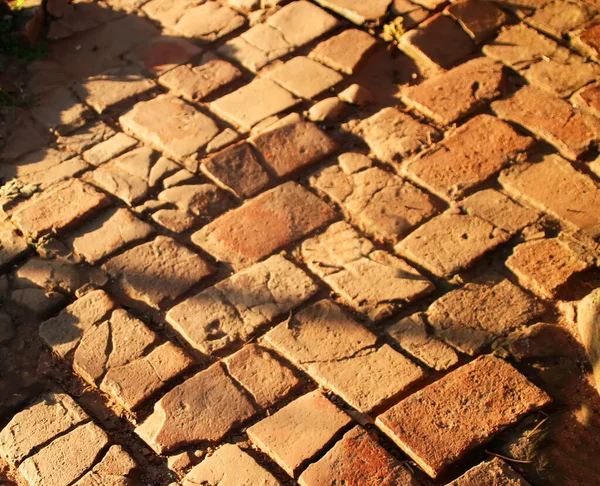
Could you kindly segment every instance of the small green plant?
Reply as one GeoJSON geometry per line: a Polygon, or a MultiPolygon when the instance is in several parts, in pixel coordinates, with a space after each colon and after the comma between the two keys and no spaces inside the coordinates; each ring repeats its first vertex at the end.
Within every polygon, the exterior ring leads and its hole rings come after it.
{"type": "Polygon", "coordinates": [[[384,41],[391,43],[398,44],[402,36],[405,32],[405,29],[403,25],[403,17],[399,16],[383,26],[383,32],[382,37],[384,41]]]}
{"type": "Polygon", "coordinates": [[[39,188],[39,184],[27,184],[23,183],[20,179],[12,179],[2,186],[0,188],[0,199],[7,201],[13,200],[19,197],[28,198],[32,196],[39,188]]]}

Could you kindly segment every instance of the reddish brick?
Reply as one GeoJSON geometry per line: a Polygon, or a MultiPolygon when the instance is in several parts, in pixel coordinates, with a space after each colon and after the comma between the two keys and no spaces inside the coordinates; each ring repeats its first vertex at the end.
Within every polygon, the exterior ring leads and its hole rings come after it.
{"type": "Polygon", "coordinates": [[[130,484],[137,465],[128,453],[120,446],[114,444],[108,451],[100,461],[78,481],[72,486],[96,486],[100,484],[111,484],[127,486],[130,484]]]}
{"type": "Polygon", "coordinates": [[[208,1],[188,9],[184,13],[173,28],[176,31],[187,37],[190,37],[197,41],[205,43],[212,42],[232,32],[245,24],[246,18],[233,10],[216,2],[208,1]]]}
{"type": "Polygon", "coordinates": [[[595,80],[600,76],[600,68],[595,62],[587,62],[582,58],[576,55],[571,55],[567,61],[563,62],[559,62],[552,60],[543,60],[532,65],[521,73],[530,83],[553,94],[557,94],[562,97],[570,96],[573,92],[595,80]]]}
{"type": "Polygon", "coordinates": [[[452,4],[445,10],[456,19],[467,33],[477,44],[481,44],[494,35],[499,28],[509,19],[504,12],[491,2],[475,0],[463,0],[452,4]]]}
{"type": "Polygon", "coordinates": [[[278,249],[296,241],[331,220],[335,214],[330,207],[296,183],[288,182],[256,197],[240,207],[225,214],[192,235],[192,241],[197,245],[221,261],[225,261],[237,269],[246,267],[266,257],[278,249]]]}
{"type": "Polygon", "coordinates": [[[174,27],[178,21],[187,11],[196,6],[204,3],[204,0],[151,0],[144,5],[142,9],[147,16],[170,28],[174,27]]]}
{"type": "Polygon", "coordinates": [[[374,436],[361,427],[357,426],[348,432],[318,461],[310,465],[300,476],[298,482],[302,486],[321,486],[327,484],[342,484],[368,486],[416,486],[417,482],[407,470],[403,468],[399,461],[382,447],[374,436]]]}
{"type": "Polygon", "coordinates": [[[575,107],[586,111],[599,118],[600,118],[600,83],[596,82],[580,89],[571,97],[571,101],[575,107]]]}
{"type": "Polygon", "coordinates": [[[574,161],[594,143],[600,139],[600,125],[598,121],[585,114],[575,111],[568,102],[534,87],[527,86],[520,89],[517,93],[507,100],[492,102],[492,109],[500,118],[514,122],[526,128],[555,147],[562,155],[574,161]]]}
{"type": "Polygon", "coordinates": [[[507,363],[492,356],[484,356],[462,367],[402,401],[376,419],[377,425],[426,472],[435,478],[448,467],[481,445],[485,444],[504,428],[515,423],[528,413],[549,404],[551,400],[549,396],[530,382],[507,363]]]}
{"type": "Polygon", "coordinates": [[[466,123],[430,150],[402,164],[402,171],[415,179],[418,183],[446,200],[457,200],[490,178],[516,159],[533,144],[533,139],[519,135],[510,125],[488,115],[479,115],[466,123]]]}
{"type": "Polygon", "coordinates": [[[571,35],[573,45],[581,51],[585,55],[597,61],[600,59],[600,23],[594,23],[586,27],[582,30],[571,35]]]}
{"type": "Polygon", "coordinates": [[[266,335],[266,340],[288,359],[301,368],[321,385],[337,394],[349,404],[361,412],[368,413],[391,402],[400,395],[405,393],[424,376],[423,370],[385,344],[377,349],[377,337],[342,311],[339,307],[327,300],[323,300],[299,312],[288,322],[282,323],[266,335]]]}
{"type": "Polygon", "coordinates": [[[503,69],[502,65],[484,57],[469,61],[447,72],[433,77],[416,86],[405,88],[402,95],[402,101],[408,106],[419,111],[439,124],[448,125],[462,118],[476,110],[491,100],[501,95],[504,81],[503,69]]]}
{"type": "Polygon", "coordinates": [[[541,162],[535,163],[520,164],[503,172],[499,179],[504,188],[513,196],[522,200],[545,212],[570,223],[594,237],[598,237],[600,233],[600,222],[599,217],[595,209],[599,203],[600,191],[594,181],[589,177],[577,171],[567,161],[556,155],[544,156],[541,162]]]}
{"type": "Polygon", "coordinates": [[[100,165],[120,155],[137,144],[138,141],[121,132],[119,132],[114,136],[100,143],[85,151],[82,155],[85,161],[96,166],[100,165]]]}
{"type": "Polygon", "coordinates": [[[9,222],[2,222],[0,225],[0,269],[5,268],[22,255],[26,253],[28,249],[28,246],[26,240],[16,232],[16,228],[9,222]]]}
{"type": "Polygon", "coordinates": [[[352,22],[357,24],[372,23],[380,23],[384,17],[391,0],[374,0],[367,2],[363,2],[355,0],[319,0],[318,3],[345,17],[352,22]]]}
{"type": "Polygon", "coordinates": [[[247,429],[247,433],[250,439],[284,469],[290,476],[295,477],[299,468],[329,444],[339,432],[351,423],[351,418],[339,409],[319,392],[315,391],[299,398],[269,417],[247,429]],[[291,442],[290,437],[295,438],[291,442]]]}
{"type": "Polygon", "coordinates": [[[204,51],[191,42],[178,37],[164,36],[159,36],[138,47],[128,54],[128,58],[132,59],[137,65],[155,76],[159,76],[169,71],[182,64],[189,62],[204,51]]]}
{"type": "Polygon", "coordinates": [[[497,458],[482,463],[472,468],[456,480],[451,482],[446,486],[479,486],[485,484],[492,484],[500,486],[530,486],[530,484],[519,475],[504,462],[497,458]]]}
{"type": "Polygon", "coordinates": [[[349,29],[320,43],[311,51],[308,56],[332,68],[349,75],[353,74],[357,68],[376,44],[376,40],[364,31],[357,29],[349,29]]]}
{"type": "Polygon", "coordinates": [[[535,10],[533,14],[525,18],[525,22],[537,29],[561,41],[564,35],[577,28],[592,18],[597,12],[592,5],[588,5],[582,2],[577,2],[569,0],[553,0],[535,10]]]}

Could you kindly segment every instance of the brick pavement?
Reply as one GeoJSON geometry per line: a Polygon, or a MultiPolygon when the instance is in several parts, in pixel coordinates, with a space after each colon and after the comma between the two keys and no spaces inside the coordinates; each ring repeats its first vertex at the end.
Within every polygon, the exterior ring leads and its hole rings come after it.
{"type": "MultiPolygon", "coordinates": [[[[546,456],[592,454],[600,433],[600,404],[585,382],[590,376],[572,319],[576,303],[599,281],[600,123],[600,4],[594,1],[372,0],[110,0],[50,3],[49,58],[28,65],[29,87],[39,98],[30,110],[21,109],[0,153],[0,178],[19,182],[0,197],[0,356],[7,356],[5,377],[0,369],[0,485],[292,485],[313,486],[594,484],[560,479],[567,466],[538,467],[546,456]],[[521,462],[488,455],[524,441],[519,421],[540,424],[540,417],[550,417],[540,428],[557,437],[521,462]],[[381,35],[393,18],[403,21],[394,41],[381,35]]],[[[600,476],[596,462],[582,462],[578,478],[600,476]]]]}

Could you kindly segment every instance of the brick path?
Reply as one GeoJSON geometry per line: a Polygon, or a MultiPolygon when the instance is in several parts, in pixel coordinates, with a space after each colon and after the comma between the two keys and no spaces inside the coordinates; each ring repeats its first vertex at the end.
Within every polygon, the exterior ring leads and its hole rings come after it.
{"type": "Polygon", "coordinates": [[[29,90],[40,96],[35,107],[18,110],[14,132],[3,143],[0,172],[4,183],[17,178],[25,189],[2,199],[0,229],[0,484],[45,486],[94,485],[459,485],[593,485],[600,476],[600,405],[575,324],[575,304],[600,282],[600,159],[596,148],[600,140],[600,3],[594,0],[459,0],[291,0],[82,0],[66,6],[50,0],[49,58],[28,65],[29,90]],[[403,30],[392,44],[382,40],[383,24],[402,18],[403,30]]]}

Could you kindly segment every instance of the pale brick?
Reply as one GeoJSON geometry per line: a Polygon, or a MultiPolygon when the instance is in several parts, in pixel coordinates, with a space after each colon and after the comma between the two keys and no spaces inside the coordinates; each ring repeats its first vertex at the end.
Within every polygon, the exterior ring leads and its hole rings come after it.
{"type": "Polygon", "coordinates": [[[469,0],[463,0],[452,4],[445,10],[456,19],[471,38],[478,44],[482,44],[496,33],[499,28],[508,20],[508,16],[499,8],[493,3],[489,1],[469,0]]]}
{"type": "Polygon", "coordinates": [[[201,54],[203,50],[184,38],[161,35],[141,45],[131,52],[127,56],[141,68],[157,77],[171,70],[182,64],[189,62],[197,56],[201,54]]]}
{"type": "Polygon", "coordinates": [[[71,133],[57,137],[57,143],[61,149],[70,152],[82,153],[82,152],[95,144],[99,143],[115,135],[116,132],[109,126],[101,121],[99,121],[85,126],[71,133]]]}
{"type": "Polygon", "coordinates": [[[592,19],[597,12],[593,6],[582,2],[578,2],[567,0],[554,0],[545,4],[539,8],[531,15],[525,18],[525,22],[537,29],[559,40],[566,34],[592,19]]]}
{"type": "Polygon", "coordinates": [[[405,393],[424,376],[423,370],[387,345],[376,348],[377,337],[342,311],[339,307],[329,301],[323,300],[298,313],[288,322],[282,323],[266,335],[266,340],[288,359],[306,372],[322,386],[331,390],[360,412],[368,413],[391,402],[400,395],[405,393]]]}
{"type": "Polygon", "coordinates": [[[230,33],[244,25],[246,19],[234,10],[213,1],[207,1],[199,5],[186,10],[184,14],[178,21],[173,29],[185,36],[201,42],[212,42],[230,33]]]}
{"type": "Polygon", "coordinates": [[[186,340],[191,346],[207,354],[212,354],[232,345],[238,345],[246,341],[263,326],[275,318],[288,312],[316,293],[317,287],[311,279],[301,270],[281,256],[276,255],[243,271],[196,295],[185,300],[170,310],[165,318],[186,340]]]}
{"type": "Polygon", "coordinates": [[[492,356],[484,356],[462,367],[402,401],[376,419],[377,425],[430,476],[437,477],[449,466],[492,438],[504,428],[515,423],[525,415],[550,403],[551,398],[505,362],[492,356]]]}
{"type": "Polygon", "coordinates": [[[137,144],[138,141],[121,132],[119,132],[114,136],[100,143],[85,151],[82,155],[85,161],[95,166],[100,165],[120,155],[137,144]]]}
{"type": "Polygon", "coordinates": [[[87,119],[91,117],[90,109],[83,104],[78,102],[74,95],[66,87],[59,87],[41,95],[41,96],[32,112],[33,117],[40,123],[49,130],[62,134],[66,134],[84,125],[87,119]]]}
{"type": "Polygon", "coordinates": [[[489,461],[483,462],[467,471],[467,472],[455,480],[448,484],[448,486],[479,486],[485,484],[493,484],[496,486],[530,486],[530,484],[526,481],[503,461],[497,458],[495,458],[489,461]]]}
{"type": "Polygon", "coordinates": [[[299,468],[332,441],[338,433],[351,423],[350,417],[340,410],[319,392],[315,391],[299,398],[269,417],[254,425],[247,430],[250,439],[284,469],[290,476],[295,477],[299,468]],[[293,441],[289,440],[293,436],[293,441]]]}
{"type": "Polygon", "coordinates": [[[113,445],[99,462],[77,482],[72,486],[97,486],[101,485],[128,486],[133,486],[133,481],[132,474],[137,467],[136,463],[126,451],[121,446],[113,445]]]}
{"type": "Polygon", "coordinates": [[[356,0],[319,0],[318,3],[345,17],[349,20],[357,24],[374,23],[378,25],[386,15],[387,9],[392,0],[373,0],[368,2],[364,2],[356,0]]]}
{"type": "Polygon", "coordinates": [[[364,31],[357,29],[349,29],[320,43],[310,52],[309,57],[343,73],[352,75],[361,63],[368,55],[370,51],[376,44],[376,40],[364,31]]]}
{"type": "Polygon", "coordinates": [[[331,208],[305,189],[293,182],[288,182],[262,194],[246,203],[240,207],[225,214],[192,235],[192,241],[197,245],[220,260],[228,263],[237,269],[246,267],[264,258],[277,250],[298,240],[332,219],[335,214],[331,208]]]}
{"type": "Polygon", "coordinates": [[[205,2],[205,0],[151,0],[142,7],[142,9],[146,15],[167,27],[172,28],[176,25],[180,18],[189,10],[205,2]]]}
{"type": "Polygon", "coordinates": [[[592,62],[585,62],[583,58],[572,54],[566,62],[559,62],[552,60],[543,60],[530,66],[521,73],[529,83],[553,94],[557,94],[562,97],[569,97],[573,92],[594,81],[600,76],[600,67],[596,64],[592,62]]]}
{"type": "Polygon", "coordinates": [[[290,60],[275,67],[267,72],[268,77],[295,95],[302,98],[311,99],[328,90],[343,80],[343,76],[331,69],[307,57],[301,56],[296,56],[290,60]]]}
{"type": "Polygon", "coordinates": [[[28,248],[26,240],[16,233],[16,229],[8,222],[0,223],[0,269],[2,269],[9,265],[14,261],[27,252],[28,248]]]}
{"type": "Polygon", "coordinates": [[[572,95],[571,101],[574,106],[600,118],[600,83],[596,82],[584,87],[572,95]]]}

